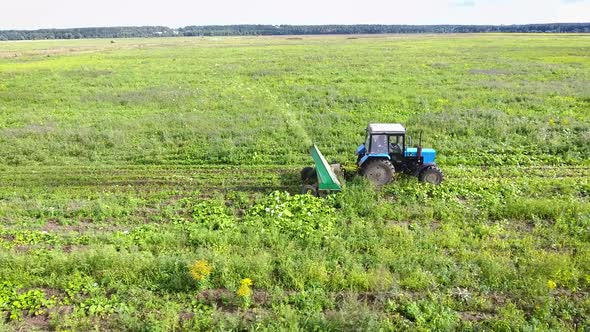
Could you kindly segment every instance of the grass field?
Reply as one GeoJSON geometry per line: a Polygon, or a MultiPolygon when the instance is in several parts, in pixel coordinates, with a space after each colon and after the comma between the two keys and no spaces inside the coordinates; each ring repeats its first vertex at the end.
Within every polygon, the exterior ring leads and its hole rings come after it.
{"type": "Polygon", "coordinates": [[[586,35],[435,35],[134,39],[18,42],[0,42],[0,330],[298,330],[589,330],[590,315],[590,36],[586,35]],[[299,195],[299,169],[312,163],[307,150],[315,142],[327,157],[348,164],[355,162],[354,149],[362,141],[367,122],[403,122],[414,136],[423,129],[425,146],[435,148],[446,179],[441,186],[426,185],[402,176],[378,192],[359,177],[347,182],[343,192],[325,199],[299,195]]]}

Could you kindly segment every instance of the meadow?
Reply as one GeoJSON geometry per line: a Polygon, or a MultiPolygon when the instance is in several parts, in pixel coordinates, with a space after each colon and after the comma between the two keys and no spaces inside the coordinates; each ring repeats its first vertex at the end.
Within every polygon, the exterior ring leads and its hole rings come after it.
{"type": "Polygon", "coordinates": [[[559,34],[466,34],[462,35],[418,35],[184,38],[0,42],[0,330],[132,330],[136,331],[223,330],[411,330],[586,331],[590,326],[590,36],[559,34]],[[414,138],[423,130],[424,146],[434,148],[446,181],[435,187],[404,176],[378,191],[361,178],[348,179],[342,192],[324,199],[300,194],[299,169],[312,163],[307,150],[315,142],[328,159],[354,165],[354,150],[363,140],[368,122],[402,122],[414,138]]]}

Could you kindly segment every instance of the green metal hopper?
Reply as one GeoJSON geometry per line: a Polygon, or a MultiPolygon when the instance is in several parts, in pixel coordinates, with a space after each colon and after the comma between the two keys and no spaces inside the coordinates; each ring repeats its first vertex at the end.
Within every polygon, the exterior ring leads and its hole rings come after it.
{"type": "Polygon", "coordinates": [[[317,176],[317,191],[329,192],[330,191],[340,191],[342,188],[340,183],[330,164],[326,160],[316,145],[315,144],[310,148],[310,153],[315,163],[315,167],[317,176]]]}

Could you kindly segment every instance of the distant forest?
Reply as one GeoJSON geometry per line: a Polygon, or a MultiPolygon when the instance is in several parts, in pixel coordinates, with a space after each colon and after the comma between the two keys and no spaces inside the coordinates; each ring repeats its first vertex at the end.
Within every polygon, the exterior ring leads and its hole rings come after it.
{"type": "Polygon", "coordinates": [[[184,36],[247,36],[270,35],[311,35],[334,34],[376,34],[391,33],[395,34],[414,33],[488,33],[492,32],[513,33],[590,33],[590,23],[551,23],[547,24],[507,25],[229,25],[207,26],[191,26],[175,29],[162,26],[122,27],[77,28],[61,29],[19,30],[8,30],[0,31],[0,40],[25,40],[58,39],[108,38],[155,37],[184,36]]]}

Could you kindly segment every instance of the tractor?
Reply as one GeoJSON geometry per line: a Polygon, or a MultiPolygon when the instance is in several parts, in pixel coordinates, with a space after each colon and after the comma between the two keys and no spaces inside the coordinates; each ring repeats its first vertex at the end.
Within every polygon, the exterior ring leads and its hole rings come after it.
{"type": "MultiPolygon", "coordinates": [[[[418,177],[418,181],[434,184],[440,184],[445,176],[435,163],[436,150],[421,147],[422,133],[417,147],[409,147],[413,144],[410,137],[406,143],[406,131],[402,124],[378,123],[368,124],[366,131],[366,141],[356,149],[357,160],[356,164],[358,173],[367,177],[369,181],[379,187],[392,182],[396,173],[402,173],[418,177]]],[[[340,172],[340,164],[328,164],[326,159],[314,144],[311,148],[311,154],[316,167],[306,167],[300,172],[304,184],[303,192],[318,195],[341,190],[341,186],[336,173],[340,172]]]]}
{"type": "MultiPolygon", "coordinates": [[[[391,182],[396,172],[417,176],[419,181],[434,184],[440,184],[444,177],[442,172],[437,166],[435,162],[436,153],[434,149],[422,148],[421,143],[421,133],[420,136],[420,141],[417,148],[406,146],[406,129],[400,124],[390,124],[376,123],[368,125],[367,132],[366,141],[356,149],[357,163],[360,172],[364,175],[373,183],[380,186],[391,182]]],[[[411,146],[411,138],[409,143],[411,146]]]]}

